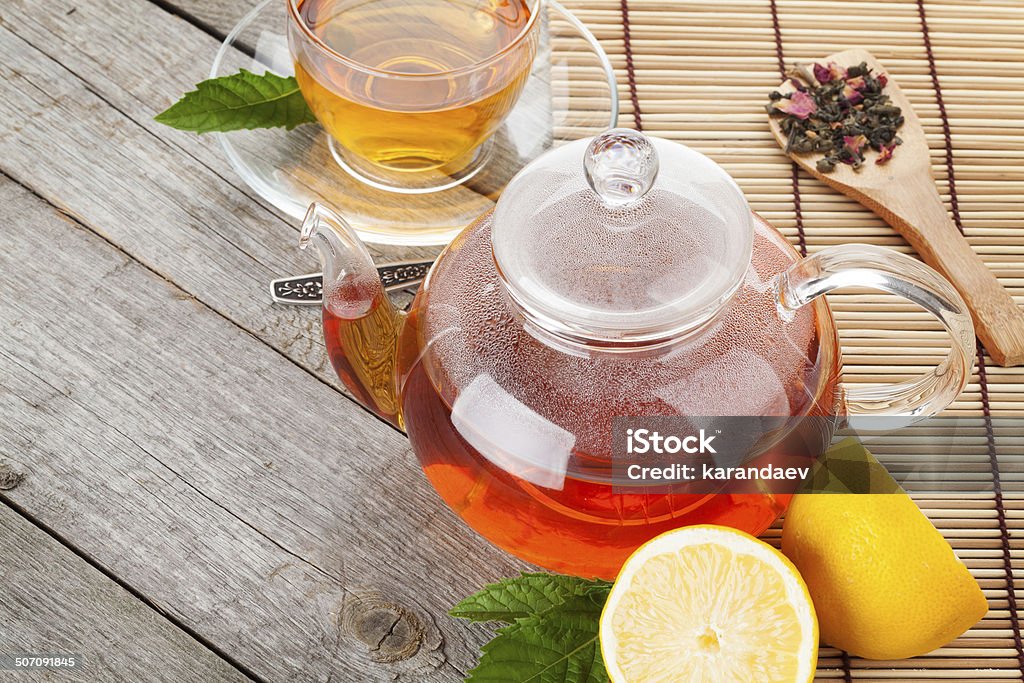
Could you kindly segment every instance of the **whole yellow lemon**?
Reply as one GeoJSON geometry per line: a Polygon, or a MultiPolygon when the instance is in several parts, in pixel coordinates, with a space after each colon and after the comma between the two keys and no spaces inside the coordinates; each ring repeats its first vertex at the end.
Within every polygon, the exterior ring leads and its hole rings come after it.
{"type": "Polygon", "coordinates": [[[802,574],[816,608],[822,641],[860,657],[871,659],[901,659],[925,654],[954,640],[984,617],[989,606],[977,583],[944,538],[908,495],[901,491],[897,493],[842,494],[807,493],[795,495],[785,519],[781,548],[802,574]]]}

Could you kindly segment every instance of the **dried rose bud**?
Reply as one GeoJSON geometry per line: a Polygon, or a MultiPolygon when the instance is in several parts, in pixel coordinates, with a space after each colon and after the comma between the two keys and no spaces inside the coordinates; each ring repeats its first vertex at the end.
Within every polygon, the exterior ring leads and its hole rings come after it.
{"type": "Polygon", "coordinates": [[[809,116],[817,111],[817,106],[813,98],[805,92],[798,91],[793,93],[789,99],[783,99],[778,101],[773,104],[774,108],[787,114],[795,116],[801,119],[807,119],[809,116]]]}
{"type": "Polygon", "coordinates": [[[866,136],[862,135],[855,136],[844,136],[843,141],[846,148],[850,150],[853,154],[857,155],[861,154],[861,150],[868,142],[866,136]]]}
{"type": "Polygon", "coordinates": [[[840,66],[834,62],[830,62],[828,65],[831,73],[831,80],[845,80],[848,76],[848,70],[845,68],[840,66]]]}
{"type": "Polygon", "coordinates": [[[875,162],[876,164],[881,165],[887,163],[892,157],[897,144],[895,143],[883,146],[875,162]]]}
{"type": "Polygon", "coordinates": [[[823,85],[828,83],[833,79],[829,68],[816,62],[813,66],[813,74],[818,82],[823,85]]]}
{"type": "Polygon", "coordinates": [[[858,76],[854,78],[850,78],[845,81],[844,94],[845,94],[847,88],[857,91],[863,90],[865,88],[866,84],[865,80],[863,76],[858,76]]]}

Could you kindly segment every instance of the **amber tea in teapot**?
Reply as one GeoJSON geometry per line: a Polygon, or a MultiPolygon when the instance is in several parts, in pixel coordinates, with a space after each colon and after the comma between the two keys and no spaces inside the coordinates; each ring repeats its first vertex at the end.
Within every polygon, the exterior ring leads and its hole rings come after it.
{"type": "MultiPolygon", "coordinates": [[[[834,413],[838,407],[839,357],[832,346],[822,350],[818,325],[832,326],[827,307],[801,310],[799,322],[782,328],[765,283],[796,259],[788,244],[761,227],[748,282],[736,295],[744,314],[724,317],[707,346],[674,350],[658,364],[634,363],[613,356],[598,360],[552,351],[507,317],[494,316],[498,287],[480,286],[483,274],[469,264],[484,261],[490,249],[490,232],[485,224],[459,242],[455,257],[444,262],[445,276],[435,294],[464,300],[467,313],[457,320],[482,347],[471,351],[505,358],[499,377],[471,382],[469,390],[453,400],[443,390],[465,371],[457,357],[428,369],[422,357],[404,369],[403,413],[414,448],[432,484],[469,524],[496,543],[553,570],[613,578],[622,562],[641,544],[662,531],[693,524],[721,524],[760,534],[788,505],[788,496],[769,493],[647,493],[641,485],[634,494],[613,486],[609,431],[616,415],[704,414],[771,415],[834,413]],[[567,458],[579,463],[578,472],[549,487],[533,483],[513,466],[500,467],[464,437],[490,418],[474,414],[477,406],[501,402],[503,413],[523,409],[506,395],[507,387],[525,384],[542,387],[543,401],[529,408],[541,416],[558,416],[558,428],[579,436],[568,449],[567,458]],[[590,377],[589,395],[580,401],[578,380],[583,373],[590,377]]],[[[538,448],[550,448],[547,436],[528,419],[508,419],[502,438],[481,437],[483,450],[536,439],[538,448]]],[[[455,320],[428,319],[424,324],[415,313],[408,322],[420,337],[433,338],[455,320]]]]}
{"type": "MultiPolygon", "coordinates": [[[[828,416],[846,412],[924,416],[942,409],[964,386],[970,367],[974,329],[953,286],[918,261],[883,248],[852,245],[828,248],[804,260],[775,229],[751,212],[734,182],[711,160],[680,145],[615,129],[592,140],[571,143],[541,157],[512,180],[495,208],[466,229],[440,256],[407,315],[396,312],[385,297],[368,254],[341,217],[314,205],[304,226],[304,242],[317,244],[325,270],[324,329],[330,356],[341,377],[365,405],[406,430],[425,473],[446,503],[481,535],[518,556],[549,569],[586,576],[614,577],[625,558],[644,542],[665,530],[697,523],[725,524],[758,535],[784,511],[790,496],[763,486],[738,490],[657,489],[616,479],[612,423],[621,416],[828,416]],[[885,387],[844,387],[836,326],[822,294],[854,282],[902,295],[937,315],[953,338],[951,353],[933,373],[885,387]]],[[[811,450],[780,455],[807,460],[821,453],[811,450]]]]}

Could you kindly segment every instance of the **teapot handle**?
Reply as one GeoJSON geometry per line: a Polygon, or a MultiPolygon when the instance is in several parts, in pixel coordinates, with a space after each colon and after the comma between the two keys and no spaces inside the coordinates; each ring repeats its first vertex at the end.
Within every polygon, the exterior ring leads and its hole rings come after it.
{"type": "MultiPolygon", "coordinates": [[[[934,270],[915,259],[892,250],[871,245],[852,244],[829,247],[795,264],[779,276],[776,282],[780,315],[789,317],[799,308],[836,289],[849,286],[867,287],[895,294],[920,306],[939,319],[952,339],[951,350],[938,366],[915,378],[879,387],[844,387],[850,426],[858,427],[858,416],[903,416],[908,424],[941,412],[957,397],[966,384],[972,371],[975,346],[974,328],[966,304],[954,287],[934,270]]],[[[870,426],[866,420],[861,426],[870,426]]]]}

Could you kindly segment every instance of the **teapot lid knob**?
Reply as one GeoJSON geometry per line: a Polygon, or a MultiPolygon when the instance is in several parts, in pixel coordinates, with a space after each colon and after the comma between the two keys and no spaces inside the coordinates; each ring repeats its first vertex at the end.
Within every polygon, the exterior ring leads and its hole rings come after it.
{"type": "Polygon", "coordinates": [[[615,128],[595,137],[586,149],[583,160],[585,177],[589,185],[607,207],[620,208],[634,203],[644,196],[654,184],[659,168],[658,156],[655,148],[648,137],[641,133],[630,129],[615,128]]]}

